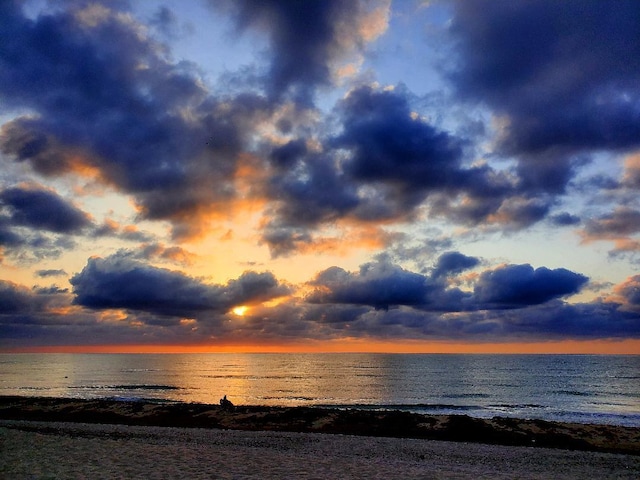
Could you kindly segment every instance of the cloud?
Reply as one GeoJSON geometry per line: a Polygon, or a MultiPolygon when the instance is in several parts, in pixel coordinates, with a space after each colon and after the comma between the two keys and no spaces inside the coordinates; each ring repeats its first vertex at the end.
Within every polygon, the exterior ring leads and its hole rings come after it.
{"type": "Polygon", "coordinates": [[[408,221],[425,207],[434,216],[440,216],[469,226],[487,222],[513,228],[524,228],[545,218],[551,207],[551,198],[531,197],[510,172],[496,171],[486,164],[467,165],[464,146],[466,141],[437,128],[416,114],[411,107],[411,94],[403,87],[389,89],[362,85],[351,90],[335,109],[334,129],[327,127],[328,133],[320,141],[319,151],[313,150],[300,138],[272,148],[269,157],[273,171],[266,194],[272,206],[263,239],[278,255],[313,241],[313,232],[319,226],[346,219],[364,224],[381,221],[402,223],[408,221]]]}
{"type": "Polygon", "coordinates": [[[552,223],[558,226],[570,226],[577,225],[581,223],[581,219],[580,217],[567,212],[562,212],[551,216],[550,219],[552,223]]]}
{"type": "Polygon", "coordinates": [[[460,164],[462,156],[462,141],[436,129],[423,120],[413,117],[405,92],[378,90],[368,87],[360,87],[350,92],[340,106],[344,131],[333,142],[336,147],[350,150],[351,154],[345,169],[348,175],[355,180],[370,183],[378,182],[397,186],[400,195],[406,198],[405,203],[412,204],[412,195],[435,189],[446,189],[458,184],[455,174],[463,175],[460,164]]]}
{"type": "Polygon", "coordinates": [[[148,243],[141,246],[140,258],[148,260],[155,259],[159,259],[173,262],[185,266],[192,265],[196,260],[198,256],[190,252],[179,246],[166,246],[160,243],[148,243]]]}
{"type": "Polygon", "coordinates": [[[91,258],[81,272],[73,276],[69,281],[73,286],[74,304],[94,309],[123,309],[167,316],[197,318],[206,312],[215,312],[224,313],[235,306],[247,304],[258,303],[288,294],[288,288],[279,284],[271,273],[244,272],[238,279],[230,280],[226,285],[210,285],[179,272],[155,267],[132,259],[122,253],[105,258],[91,258]]]}
{"type": "Polygon", "coordinates": [[[568,296],[577,293],[588,281],[587,277],[562,268],[550,269],[543,267],[535,269],[526,263],[525,265],[509,265],[483,272],[480,276],[474,288],[474,296],[478,302],[488,308],[516,308],[520,306],[541,304],[557,298],[568,296]]]}
{"type": "MultiPolygon", "coordinates": [[[[4,125],[0,134],[0,150],[18,162],[27,162],[38,173],[45,176],[85,175],[132,196],[141,219],[170,221],[174,239],[193,238],[205,232],[210,221],[229,212],[229,205],[250,198],[268,202],[262,238],[276,257],[313,243],[315,230],[338,220],[404,222],[425,211],[470,226],[486,222],[509,228],[525,228],[548,215],[552,198],[533,198],[528,184],[511,171],[495,170],[487,164],[470,163],[466,157],[469,141],[438,128],[413,110],[414,96],[401,85],[392,90],[359,85],[337,104],[332,120],[318,121],[319,112],[308,101],[284,114],[289,98],[310,98],[317,87],[331,84],[333,68],[360,51],[385,28],[389,3],[313,2],[302,8],[291,2],[242,2],[225,4],[241,30],[247,28],[265,31],[270,39],[270,66],[266,80],[271,97],[247,88],[244,92],[213,95],[205,86],[194,65],[170,60],[167,46],[160,43],[125,10],[81,4],[30,19],[16,6],[5,6],[3,30],[12,39],[0,49],[0,95],[22,114],[4,125]],[[241,159],[259,153],[254,160],[259,179],[240,193],[241,159]],[[271,121],[280,129],[275,140],[259,129],[271,121]]],[[[168,9],[160,9],[156,18],[162,25],[174,18],[168,9]]],[[[136,241],[150,241],[137,231],[136,241]]],[[[561,178],[555,169],[549,178],[561,178]]]]}
{"type": "Polygon", "coordinates": [[[102,225],[96,227],[92,233],[93,236],[98,237],[117,237],[127,241],[148,242],[154,239],[151,234],[141,231],[134,225],[127,225],[123,226],[111,219],[106,219],[102,225]]]}
{"type": "Polygon", "coordinates": [[[435,267],[432,272],[432,277],[435,278],[452,275],[456,275],[464,271],[475,267],[480,264],[480,260],[477,258],[467,256],[459,252],[448,252],[443,254],[439,257],[435,267]]]}
{"type": "Polygon", "coordinates": [[[60,289],[54,286],[49,288],[39,289],[31,289],[17,283],[5,280],[0,280],[0,323],[4,323],[8,320],[16,319],[21,322],[22,321],[32,323],[35,321],[31,317],[43,316],[40,321],[52,323],[57,323],[51,320],[46,320],[46,315],[57,315],[52,311],[56,308],[68,304],[69,298],[65,289],[60,289]]]}
{"type": "Polygon", "coordinates": [[[43,302],[35,300],[39,297],[27,288],[10,281],[0,280],[0,315],[20,313],[28,313],[41,308],[43,302]]]}
{"type": "MultiPolygon", "coordinates": [[[[456,288],[448,288],[439,279],[439,275],[430,277],[409,271],[384,259],[362,265],[358,272],[348,272],[338,267],[332,267],[319,273],[310,284],[316,289],[305,298],[308,303],[331,304],[366,305],[383,310],[405,306],[427,311],[458,311],[461,307],[461,301],[470,295],[456,288]]],[[[443,264],[453,263],[451,252],[441,260],[443,264]]],[[[458,253],[461,264],[463,256],[471,264],[471,258],[458,253]]],[[[452,272],[454,267],[450,265],[452,272]]]]}
{"type": "Polygon", "coordinates": [[[65,251],[71,250],[77,246],[76,242],[65,236],[54,236],[22,231],[15,233],[0,224],[0,264],[4,255],[19,263],[25,265],[37,262],[43,259],[57,258],[65,251]]]}
{"type": "Polygon", "coordinates": [[[6,219],[0,219],[0,246],[5,247],[14,247],[22,245],[24,243],[24,239],[19,235],[11,231],[10,227],[7,223],[6,219]]]}
{"type": "Polygon", "coordinates": [[[636,40],[639,23],[634,0],[616,2],[615,8],[597,2],[567,1],[485,1],[466,2],[454,1],[454,17],[450,30],[453,39],[455,67],[449,69],[449,76],[462,98],[480,102],[489,107],[504,126],[498,132],[496,150],[502,154],[519,158],[518,171],[524,189],[562,195],[580,164],[576,156],[582,152],[595,152],[603,150],[622,151],[640,145],[640,125],[637,106],[640,96],[637,79],[640,74],[640,51],[636,40]]]}
{"type": "Polygon", "coordinates": [[[640,206],[637,200],[637,189],[640,179],[640,158],[636,152],[625,157],[622,163],[622,168],[617,179],[611,175],[596,175],[587,179],[580,187],[591,195],[591,204],[599,207],[585,215],[578,233],[584,244],[599,241],[613,242],[614,248],[608,253],[612,256],[628,257],[632,261],[636,260],[634,253],[640,251],[638,236],[640,232],[640,206]]]}
{"type": "Polygon", "coordinates": [[[45,270],[40,270],[36,271],[37,276],[41,278],[45,278],[59,276],[66,276],[67,274],[65,270],[61,269],[43,269],[45,270]]]}
{"type": "Polygon", "coordinates": [[[37,230],[42,230],[57,233],[63,233],[70,234],[79,233],[91,224],[89,215],[62,198],[54,191],[37,187],[18,187],[0,190],[0,204],[7,213],[5,222],[17,226],[22,226],[37,230]]]}
{"type": "MultiPolygon", "coordinates": [[[[316,88],[331,85],[339,69],[347,62],[359,61],[357,57],[367,43],[373,40],[386,29],[389,6],[389,1],[364,2],[359,0],[350,2],[335,0],[313,0],[302,3],[279,0],[242,0],[222,3],[233,15],[240,31],[250,28],[265,32],[269,40],[269,68],[264,80],[268,96],[278,99],[287,96],[300,104],[311,105],[316,88]]],[[[211,5],[220,8],[220,2],[210,1],[211,5]]]]}
{"type": "MultiPolygon", "coordinates": [[[[403,306],[387,310],[360,305],[330,304],[297,305],[295,309],[287,308],[285,317],[279,317],[285,310],[272,311],[273,318],[291,318],[291,326],[295,325],[301,329],[300,334],[317,338],[340,338],[345,336],[369,339],[415,339],[457,341],[495,341],[496,337],[504,341],[528,341],[578,339],[640,338],[640,324],[637,311],[633,311],[617,302],[599,302],[571,304],[555,300],[536,305],[526,305],[513,309],[507,308],[464,311],[427,311],[411,307],[403,306]]],[[[267,325],[269,320],[263,319],[261,324],[267,325]]]]}
{"type": "MultiPolygon", "coordinates": [[[[383,262],[365,264],[355,273],[334,267],[321,272],[308,285],[316,290],[306,298],[289,297],[273,305],[259,303],[290,292],[269,273],[249,272],[225,284],[211,285],[178,272],[156,268],[121,255],[100,259],[90,259],[84,269],[72,279],[73,295],[57,287],[32,289],[5,281],[0,282],[0,344],[16,345],[33,335],[44,344],[94,344],[98,334],[100,342],[145,343],[196,343],[213,339],[229,342],[307,340],[324,340],[348,337],[368,339],[421,339],[458,341],[567,339],[640,338],[640,323],[638,319],[638,277],[632,277],[614,287],[612,298],[586,303],[569,304],[560,299],[584,285],[584,277],[562,269],[533,269],[527,265],[509,265],[486,271],[476,278],[474,292],[448,288],[441,281],[383,262]],[[253,304],[240,322],[231,322],[223,312],[239,302],[253,304]]],[[[456,252],[450,252],[434,264],[451,266],[450,273],[474,262],[456,252]]]]}
{"type": "Polygon", "coordinates": [[[639,124],[635,105],[640,91],[636,80],[640,73],[639,46],[635,40],[639,24],[634,0],[617,2],[615,8],[594,2],[587,3],[577,0],[558,3],[553,1],[526,1],[515,4],[505,1],[455,1],[455,14],[451,30],[457,40],[460,56],[454,77],[463,94],[486,100],[491,106],[508,115],[509,125],[502,146],[511,152],[534,153],[557,147],[572,149],[625,148],[639,144],[639,124]]]}
{"type": "Polygon", "coordinates": [[[0,94],[7,107],[26,113],[6,123],[0,133],[0,149],[16,161],[29,163],[35,171],[46,176],[58,176],[72,173],[91,176],[133,196],[141,218],[172,221],[175,236],[196,236],[210,216],[235,198],[234,178],[238,156],[252,135],[254,122],[268,114],[269,106],[265,99],[247,93],[232,97],[214,97],[207,92],[193,65],[186,62],[172,63],[165,54],[166,49],[147,34],[146,30],[127,13],[97,5],[74,7],[30,19],[14,4],[5,4],[0,28],[5,41],[0,48],[0,94]]]}
{"type": "Polygon", "coordinates": [[[634,276],[629,279],[621,286],[620,291],[625,298],[629,304],[636,306],[640,305],[640,276],[634,276]]]}
{"type": "Polygon", "coordinates": [[[453,276],[480,264],[479,260],[456,252],[447,252],[438,259],[430,277],[409,271],[383,260],[361,266],[359,272],[351,273],[337,267],[332,267],[319,273],[310,285],[316,288],[306,299],[309,303],[367,305],[374,308],[387,310],[391,307],[410,307],[428,312],[470,312],[484,310],[496,310],[531,307],[578,293],[588,280],[586,276],[561,268],[552,270],[545,267],[534,269],[529,265],[507,265],[481,272],[473,282],[473,292],[464,291],[455,287],[448,287],[442,277],[453,276]]]}
{"type": "Polygon", "coordinates": [[[616,303],[606,302],[598,302],[578,304],[556,304],[550,303],[519,311],[515,314],[511,311],[503,311],[505,317],[500,319],[502,329],[497,332],[519,338],[565,339],[569,338],[582,340],[599,338],[604,339],[640,338],[640,326],[637,313],[630,312],[616,303]]]}
{"type": "Polygon", "coordinates": [[[346,216],[357,207],[360,201],[354,188],[347,183],[332,159],[321,155],[308,155],[298,167],[287,170],[284,174],[274,176],[269,187],[269,195],[273,198],[281,198],[276,214],[288,225],[311,226],[346,216]]]}
{"type": "Polygon", "coordinates": [[[640,211],[635,209],[622,206],[619,206],[612,212],[590,220],[586,222],[584,230],[584,236],[585,240],[589,241],[601,239],[614,239],[631,235],[640,232],[640,211]]]}
{"type": "Polygon", "coordinates": [[[85,212],[53,191],[33,184],[0,189],[0,262],[3,255],[23,263],[30,263],[45,258],[56,258],[65,250],[73,248],[76,244],[71,236],[88,232],[94,226],[91,217],[85,212]]]}
{"type": "Polygon", "coordinates": [[[623,176],[621,181],[621,185],[626,188],[631,189],[635,191],[640,187],[640,153],[636,153],[628,156],[625,160],[624,165],[624,169],[623,176]]]}
{"type": "Polygon", "coordinates": [[[387,309],[398,305],[419,306],[427,304],[430,291],[434,289],[425,276],[405,270],[395,265],[379,262],[362,265],[358,273],[350,273],[338,267],[332,267],[319,273],[311,284],[319,288],[306,299],[311,303],[330,303],[360,305],[369,305],[379,309],[387,309]]]}
{"type": "Polygon", "coordinates": [[[617,302],[621,304],[621,308],[626,311],[635,313],[636,314],[640,314],[640,277],[638,274],[627,279],[614,287],[612,297],[608,299],[613,302],[617,302]]]}

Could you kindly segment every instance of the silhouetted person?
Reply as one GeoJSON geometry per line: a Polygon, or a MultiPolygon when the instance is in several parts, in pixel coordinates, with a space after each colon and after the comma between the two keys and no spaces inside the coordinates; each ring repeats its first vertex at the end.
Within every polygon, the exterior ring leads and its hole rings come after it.
{"type": "Polygon", "coordinates": [[[224,397],[220,400],[220,404],[223,410],[233,410],[234,406],[233,403],[229,400],[228,400],[226,395],[224,395],[224,397]]]}

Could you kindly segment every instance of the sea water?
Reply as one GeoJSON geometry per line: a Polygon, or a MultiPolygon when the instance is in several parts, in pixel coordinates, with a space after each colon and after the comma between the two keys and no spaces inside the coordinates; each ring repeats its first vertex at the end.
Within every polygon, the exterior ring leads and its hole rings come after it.
{"type": "Polygon", "coordinates": [[[107,398],[216,403],[224,394],[236,404],[292,406],[299,405],[345,408],[394,409],[433,414],[465,414],[481,418],[503,416],[577,422],[640,426],[640,355],[513,355],[347,354],[226,354],[0,354],[0,395],[44,396],[86,398],[107,398]]]}

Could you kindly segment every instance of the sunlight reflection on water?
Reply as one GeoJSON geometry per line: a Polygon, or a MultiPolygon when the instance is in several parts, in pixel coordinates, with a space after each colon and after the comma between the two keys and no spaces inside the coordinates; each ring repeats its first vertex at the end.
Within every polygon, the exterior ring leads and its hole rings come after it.
{"type": "Polygon", "coordinates": [[[89,398],[104,397],[152,399],[215,403],[225,394],[237,404],[355,406],[374,408],[399,408],[430,413],[464,413],[476,416],[510,415],[524,417],[640,425],[640,356],[540,355],[419,355],[397,354],[226,354],[0,354],[0,394],[89,398]]]}

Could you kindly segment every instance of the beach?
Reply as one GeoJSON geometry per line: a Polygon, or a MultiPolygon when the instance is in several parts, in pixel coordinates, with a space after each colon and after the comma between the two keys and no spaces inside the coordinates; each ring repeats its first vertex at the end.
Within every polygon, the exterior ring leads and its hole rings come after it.
{"type": "Polygon", "coordinates": [[[347,478],[387,479],[396,478],[469,479],[473,478],[512,479],[557,479],[596,478],[637,479],[640,475],[640,456],[541,448],[497,446],[474,443],[436,441],[432,440],[286,432],[254,431],[45,422],[0,421],[0,472],[6,479],[63,478],[128,478],[169,479],[177,478],[262,479],[302,478],[310,479],[347,478]]]}
{"type": "Polygon", "coordinates": [[[464,416],[445,416],[437,417],[399,412],[237,406],[233,409],[224,409],[217,405],[107,400],[85,400],[54,398],[0,397],[0,473],[3,478],[405,478],[588,478],[640,478],[640,429],[608,425],[565,424],[517,419],[475,419],[464,416]]]}

